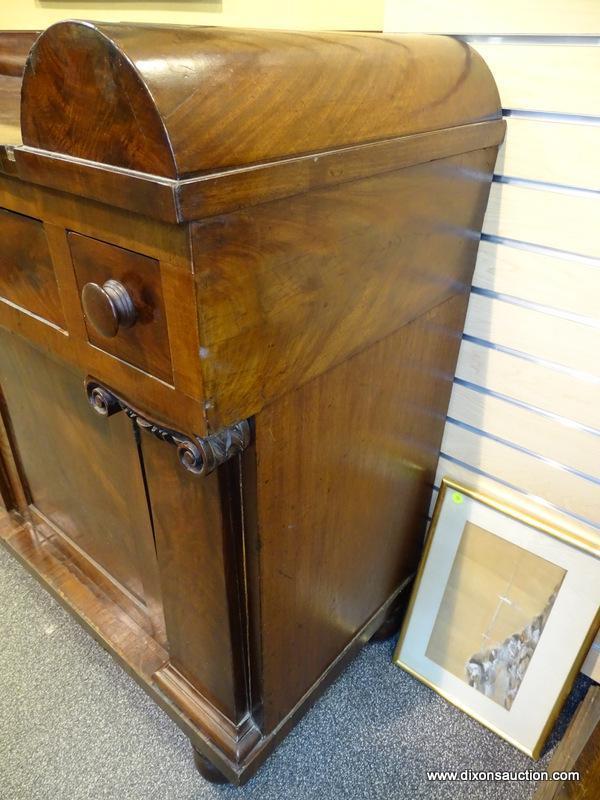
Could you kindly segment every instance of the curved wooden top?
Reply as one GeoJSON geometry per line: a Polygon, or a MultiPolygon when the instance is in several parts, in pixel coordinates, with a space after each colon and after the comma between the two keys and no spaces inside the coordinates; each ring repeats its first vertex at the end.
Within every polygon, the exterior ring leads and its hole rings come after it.
{"type": "Polygon", "coordinates": [[[21,122],[24,145],[171,179],[472,123],[500,117],[500,101],[494,81],[482,58],[466,44],[450,37],[353,33],[303,33],[215,28],[108,24],[68,21],[51,26],[37,40],[27,61],[22,89],[21,122]]]}

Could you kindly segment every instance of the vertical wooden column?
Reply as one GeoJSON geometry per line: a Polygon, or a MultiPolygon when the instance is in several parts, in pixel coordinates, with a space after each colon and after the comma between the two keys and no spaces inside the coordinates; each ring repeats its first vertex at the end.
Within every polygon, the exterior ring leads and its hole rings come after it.
{"type": "Polygon", "coordinates": [[[237,461],[233,460],[206,477],[200,477],[185,470],[180,463],[175,448],[149,435],[142,435],[141,445],[155,535],[170,660],[169,669],[171,676],[190,683],[189,691],[196,691],[234,723],[241,719],[247,710],[244,665],[245,646],[242,637],[243,598],[239,580],[237,542],[241,538],[240,521],[240,491],[237,461]]]}

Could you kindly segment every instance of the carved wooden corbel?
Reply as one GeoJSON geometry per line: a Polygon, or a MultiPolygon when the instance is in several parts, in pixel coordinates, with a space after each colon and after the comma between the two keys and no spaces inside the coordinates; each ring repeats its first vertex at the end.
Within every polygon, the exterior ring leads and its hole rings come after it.
{"type": "Polygon", "coordinates": [[[113,391],[92,378],[85,379],[85,388],[89,403],[94,411],[102,416],[108,417],[123,411],[137,427],[176,447],[179,459],[184,468],[196,475],[204,476],[209,474],[226,461],[244,450],[250,442],[251,435],[249,422],[245,419],[203,438],[179,432],[163,425],[137,410],[113,391]]]}

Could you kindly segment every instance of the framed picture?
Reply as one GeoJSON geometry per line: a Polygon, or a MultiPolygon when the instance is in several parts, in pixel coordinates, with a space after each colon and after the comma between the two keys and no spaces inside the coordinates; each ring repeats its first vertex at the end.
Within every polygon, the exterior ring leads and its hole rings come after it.
{"type": "Polygon", "coordinates": [[[394,656],[395,663],[533,758],[537,759],[600,624],[600,538],[596,545],[548,525],[449,480],[443,480],[401,635],[394,656]]]}

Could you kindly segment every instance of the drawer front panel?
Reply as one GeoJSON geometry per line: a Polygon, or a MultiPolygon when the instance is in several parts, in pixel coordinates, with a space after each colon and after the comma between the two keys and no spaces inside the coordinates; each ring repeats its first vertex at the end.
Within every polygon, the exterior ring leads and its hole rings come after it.
{"type": "Polygon", "coordinates": [[[14,304],[38,316],[59,326],[64,327],[64,319],[55,275],[43,224],[39,220],[0,208],[0,235],[2,242],[0,253],[0,296],[14,304]]]}
{"type": "Polygon", "coordinates": [[[107,321],[101,317],[106,309],[88,305],[88,313],[82,308],[89,341],[99,348],[168,382],[172,383],[172,368],[159,262],[155,259],[70,231],[68,236],[73,265],[80,295],[85,294],[84,289],[87,285],[88,297],[95,292],[101,299],[106,288],[112,298],[111,303],[116,304],[122,323],[107,335],[98,327],[107,321]],[[128,318],[127,313],[132,304],[134,310],[128,318]],[[118,294],[119,290],[123,296],[123,303],[118,294]],[[90,292],[90,284],[96,285],[90,292]]]}

